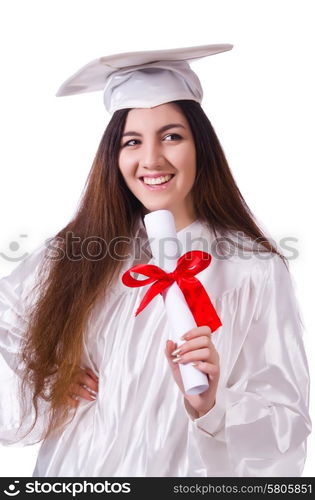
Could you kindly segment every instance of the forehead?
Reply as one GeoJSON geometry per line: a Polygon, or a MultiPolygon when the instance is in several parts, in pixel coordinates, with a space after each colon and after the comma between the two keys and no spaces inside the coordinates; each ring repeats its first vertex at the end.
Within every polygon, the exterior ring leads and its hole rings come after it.
{"type": "Polygon", "coordinates": [[[125,129],[132,127],[142,127],[155,126],[159,127],[165,124],[174,122],[183,124],[184,126],[188,126],[188,123],[184,115],[181,110],[176,104],[172,103],[168,103],[150,108],[134,108],[129,111],[126,121],[125,125],[125,129]]]}

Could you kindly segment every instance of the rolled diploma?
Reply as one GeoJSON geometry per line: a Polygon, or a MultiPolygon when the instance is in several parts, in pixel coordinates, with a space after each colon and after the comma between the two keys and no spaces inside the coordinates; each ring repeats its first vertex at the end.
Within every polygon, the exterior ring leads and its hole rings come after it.
{"type": "MultiPolygon", "coordinates": [[[[147,214],[144,218],[144,222],[150,242],[150,246],[155,265],[167,272],[172,272],[176,267],[177,261],[180,256],[180,247],[177,237],[174,218],[171,212],[167,210],[158,210],[147,214]]],[[[187,304],[185,297],[175,281],[171,286],[166,289],[162,294],[167,316],[171,331],[172,339],[178,346],[184,342],[179,338],[189,330],[197,326],[194,318],[187,304]]],[[[189,363],[179,365],[185,391],[189,395],[195,395],[204,392],[209,386],[207,376],[189,363]]]]}

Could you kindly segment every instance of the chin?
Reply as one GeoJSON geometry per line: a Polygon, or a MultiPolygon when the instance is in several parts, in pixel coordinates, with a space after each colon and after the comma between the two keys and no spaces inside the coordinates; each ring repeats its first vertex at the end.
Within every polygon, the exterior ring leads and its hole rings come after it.
{"type": "Polygon", "coordinates": [[[155,205],[144,205],[145,209],[149,212],[151,212],[159,210],[171,210],[170,206],[167,204],[157,204],[155,205]]]}

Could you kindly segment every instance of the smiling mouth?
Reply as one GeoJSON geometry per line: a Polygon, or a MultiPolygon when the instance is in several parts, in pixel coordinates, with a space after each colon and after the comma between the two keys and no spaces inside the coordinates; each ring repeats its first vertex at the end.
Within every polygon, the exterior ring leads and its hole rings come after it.
{"type": "Polygon", "coordinates": [[[141,182],[147,186],[161,186],[166,184],[172,180],[175,175],[176,174],[169,174],[167,175],[153,178],[147,177],[140,177],[141,182]],[[146,181],[144,180],[145,178],[146,180],[146,181]]]}

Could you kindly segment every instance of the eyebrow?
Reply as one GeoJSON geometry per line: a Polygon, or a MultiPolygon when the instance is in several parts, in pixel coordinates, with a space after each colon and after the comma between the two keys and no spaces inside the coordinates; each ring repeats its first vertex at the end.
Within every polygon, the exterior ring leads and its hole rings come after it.
{"type": "MultiPolygon", "coordinates": [[[[179,123],[172,123],[163,126],[156,132],[161,133],[168,130],[172,128],[183,128],[185,129],[184,125],[183,125],[179,123]]],[[[143,135],[135,131],[128,131],[123,134],[122,137],[131,136],[135,136],[140,137],[143,135]]]]}

